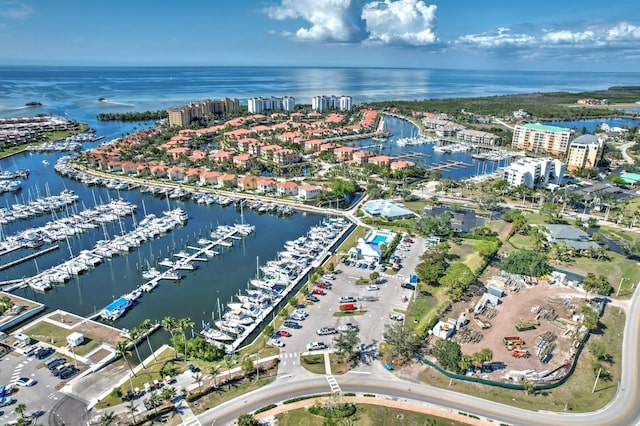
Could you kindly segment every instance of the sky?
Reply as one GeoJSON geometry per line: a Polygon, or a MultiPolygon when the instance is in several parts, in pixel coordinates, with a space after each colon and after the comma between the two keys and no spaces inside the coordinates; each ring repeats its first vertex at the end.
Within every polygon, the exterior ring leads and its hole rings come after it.
{"type": "Polygon", "coordinates": [[[593,71],[640,72],[640,2],[628,0],[538,0],[534,1],[468,0],[175,0],[0,0],[0,65],[43,65],[250,66],[295,66],[482,69],[549,71],[593,71]]]}

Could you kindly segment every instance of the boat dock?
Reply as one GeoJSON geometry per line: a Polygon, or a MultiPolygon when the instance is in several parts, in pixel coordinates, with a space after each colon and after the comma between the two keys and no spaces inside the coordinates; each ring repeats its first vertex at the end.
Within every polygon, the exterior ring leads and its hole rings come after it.
{"type": "Polygon", "coordinates": [[[6,263],[0,266],[0,271],[4,270],[38,257],[45,254],[58,249],[60,245],[54,245],[26,256],[22,257],[11,262],[6,263]]]}
{"type": "Polygon", "coordinates": [[[472,164],[467,163],[460,161],[451,160],[444,163],[435,164],[425,168],[427,172],[431,172],[439,170],[455,169],[459,168],[472,166],[472,164]]]}

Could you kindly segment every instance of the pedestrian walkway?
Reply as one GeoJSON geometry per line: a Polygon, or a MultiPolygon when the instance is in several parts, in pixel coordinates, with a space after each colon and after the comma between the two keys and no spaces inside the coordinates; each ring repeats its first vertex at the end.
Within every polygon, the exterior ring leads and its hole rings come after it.
{"type": "Polygon", "coordinates": [[[330,357],[330,353],[331,352],[327,351],[325,353],[324,351],[325,370],[325,374],[330,375],[332,374],[330,357]]]}
{"type": "Polygon", "coordinates": [[[280,361],[280,365],[285,366],[290,362],[294,366],[298,364],[299,355],[301,355],[297,352],[283,352],[278,355],[278,357],[280,361]]]}
{"type": "Polygon", "coordinates": [[[341,389],[334,376],[330,375],[327,375],[326,378],[329,384],[332,393],[337,393],[341,394],[342,393],[341,389]]]}
{"type": "Polygon", "coordinates": [[[182,399],[179,404],[176,404],[176,409],[180,415],[182,419],[182,425],[189,426],[201,426],[201,423],[190,408],[186,401],[182,399]]]}

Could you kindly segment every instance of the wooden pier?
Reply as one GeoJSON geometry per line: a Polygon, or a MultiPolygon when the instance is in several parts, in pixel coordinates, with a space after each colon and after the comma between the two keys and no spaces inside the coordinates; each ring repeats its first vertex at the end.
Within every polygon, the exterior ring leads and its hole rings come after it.
{"type": "Polygon", "coordinates": [[[7,264],[0,265],[0,271],[4,270],[25,262],[38,257],[42,255],[46,254],[59,248],[58,244],[38,251],[27,256],[25,256],[11,262],[5,263],[7,264]]]}

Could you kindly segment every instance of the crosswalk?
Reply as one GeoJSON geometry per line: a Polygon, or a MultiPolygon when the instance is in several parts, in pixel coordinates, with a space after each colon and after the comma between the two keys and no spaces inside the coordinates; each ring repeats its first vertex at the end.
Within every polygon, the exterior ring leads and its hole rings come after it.
{"type": "Polygon", "coordinates": [[[341,389],[334,376],[330,375],[326,375],[328,376],[325,376],[329,384],[332,393],[342,393],[341,389]]]}
{"type": "Polygon", "coordinates": [[[197,417],[194,416],[189,419],[188,419],[182,423],[182,426],[201,426],[201,424],[197,417]]]}
{"type": "Polygon", "coordinates": [[[278,357],[282,366],[287,365],[290,361],[292,365],[297,365],[299,357],[299,353],[297,352],[281,352],[278,357]]]}

